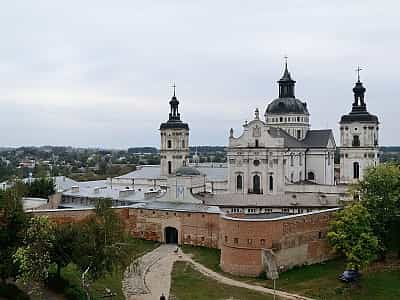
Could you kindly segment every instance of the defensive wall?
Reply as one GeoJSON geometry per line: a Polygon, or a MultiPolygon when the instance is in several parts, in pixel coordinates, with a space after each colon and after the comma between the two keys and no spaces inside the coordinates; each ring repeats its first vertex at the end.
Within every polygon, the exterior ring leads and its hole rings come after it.
{"type": "MultiPolygon", "coordinates": [[[[328,223],[337,208],[303,214],[263,219],[258,217],[252,218],[248,216],[239,214],[230,216],[222,213],[210,212],[201,212],[123,207],[114,208],[126,225],[127,230],[134,237],[161,242],[168,242],[221,249],[221,259],[220,263],[222,270],[233,274],[247,276],[257,276],[266,271],[269,278],[274,271],[280,272],[297,265],[310,264],[323,261],[332,257],[326,238],[328,223]]],[[[59,209],[37,210],[30,212],[36,216],[45,215],[57,223],[78,222],[83,220],[94,213],[94,209],[85,208],[77,209],[59,209]]]]}

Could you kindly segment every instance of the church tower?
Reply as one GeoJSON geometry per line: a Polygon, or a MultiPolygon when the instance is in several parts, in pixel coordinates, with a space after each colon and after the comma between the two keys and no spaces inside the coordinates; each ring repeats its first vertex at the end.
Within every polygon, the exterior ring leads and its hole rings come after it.
{"type": "Polygon", "coordinates": [[[176,97],[175,92],[175,84],[174,87],[174,93],[169,103],[170,105],[170,112],[168,121],[161,124],[160,129],[161,138],[160,151],[161,176],[167,176],[175,173],[180,167],[188,165],[189,159],[189,128],[188,124],[182,122],[178,108],[179,106],[179,102],[176,97]]]}
{"type": "Polygon", "coordinates": [[[310,127],[309,120],[309,114],[306,103],[301,101],[295,97],[295,85],[296,81],[292,79],[291,75],[288,69],[288,64],[286,59],[284,72],[282,78],[278,81],[279,87],[279,97],[268,104],[265,113],[265,119],[268,126],[280,128],[284,130],[290,135],[299,140],[303,140],[305,138],[310,127]]]}
{"type": "Polygon", "coordinates": [[[379,145],[378,140],[379,124],[378,117],[369,113],[367,110],[365,99],[365,88],[360,80],[359,71],[362,69],[358,68],[358,79],[353,89],[354,97],[354,101],[352,105],[352,109],[350,113],[342,116],[340,122],[340,183],[352,183],[362,179],[365,172],[366,168],[379,164],[379,145]]]}

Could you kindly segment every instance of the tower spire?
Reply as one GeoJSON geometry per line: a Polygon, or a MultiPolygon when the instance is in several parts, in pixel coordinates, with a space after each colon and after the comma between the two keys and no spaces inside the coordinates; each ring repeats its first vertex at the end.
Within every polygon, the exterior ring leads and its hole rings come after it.
{"type": "Polygon", "coordinates": [[[360,71],[364,69],[360,68],[359,64],[356,70],[357,74],[357,78],[359,80],[356,82],[360,82],[360,71]]]}
{"type": "Polygon", "coordinates": [[[294,93],[295,87],[295,81],[291,77],[291,75],[288,69],[288,56],[284,56],[285,62],[285,67],[284,72],[282,78],[278,81],[279,85],[279,98],[295,98],[295,91],[294,93]]]}

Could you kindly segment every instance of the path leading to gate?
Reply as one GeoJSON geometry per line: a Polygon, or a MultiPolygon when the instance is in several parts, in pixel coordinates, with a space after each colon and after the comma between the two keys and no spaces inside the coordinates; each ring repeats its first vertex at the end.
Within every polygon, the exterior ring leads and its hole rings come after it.
{"type": "MultiPolygon", "coordinates": [[[[178,260],[182,261],[186,261],[192,264],[196,270],[204,275],[224,284],[247,289],[267,294],[274,295],[274,290],[267,288],[249,284],[226,277],[196,262],[180,250],[176,252],[177,246],[173,245],[162,245],[139,259],[139,263],[131,265],[125,272],[123,282],[123,288],[126,299],[131,300],[151,300],[158,299],[163,292],[168,300],[171,281],[171,274],[174,262],[178,260]]],[[[311,300],[313,299],[302,296],[278,290],[275,291],[276,296],[286,299],[295,300],[311,300]]]]}

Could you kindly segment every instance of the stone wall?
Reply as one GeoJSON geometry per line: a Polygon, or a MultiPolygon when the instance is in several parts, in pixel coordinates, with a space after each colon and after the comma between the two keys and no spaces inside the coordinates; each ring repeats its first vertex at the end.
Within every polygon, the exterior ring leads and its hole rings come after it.
{"type": "Polygon", "coordinates": [[[331,257],[331,253],[326,238],[326,234],[328,227],[328,223],[336,209],[331,209],[326,211],[316,212],[273,219],[247,219],[222,216],[220,221],[221,253],[221,267],[224,271],[238,275],[253,276],[257,276],[266,270],[264,264],[262,257],[263,249],[272,249],[279,271],[285,270],[297,265],[309,264],[323,261],[331,257]]]}

